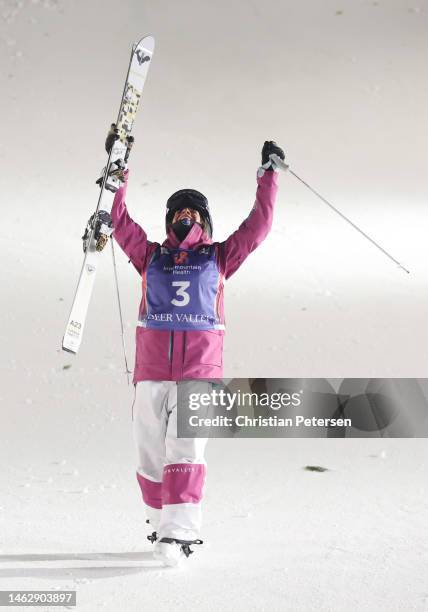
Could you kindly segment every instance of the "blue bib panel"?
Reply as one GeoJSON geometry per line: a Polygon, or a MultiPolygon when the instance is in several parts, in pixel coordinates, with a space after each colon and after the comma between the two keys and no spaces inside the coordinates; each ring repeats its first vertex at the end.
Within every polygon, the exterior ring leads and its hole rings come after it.
{"type": "Polygon", "coordinates": [[[218,317],[216,306],[219,281],[220,276],[215,257],[215,249],[211,246],[193,250],[171,249],[162,246],[156,250],[146,272],[146,313],[140,316],[139,325],[150,328],[179,331],[225,329],[218,317]]]}

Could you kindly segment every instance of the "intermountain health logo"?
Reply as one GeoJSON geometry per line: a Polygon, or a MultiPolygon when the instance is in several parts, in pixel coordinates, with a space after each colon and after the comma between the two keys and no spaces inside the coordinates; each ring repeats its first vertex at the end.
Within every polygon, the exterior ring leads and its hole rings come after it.
{"type": "Polygon", "coordinates": [[[173,256],[174,262],[177,265],[182,265],[188,262],[188,253],[185,251],[180,251],[180,252],[176,254],[173,256]]]}

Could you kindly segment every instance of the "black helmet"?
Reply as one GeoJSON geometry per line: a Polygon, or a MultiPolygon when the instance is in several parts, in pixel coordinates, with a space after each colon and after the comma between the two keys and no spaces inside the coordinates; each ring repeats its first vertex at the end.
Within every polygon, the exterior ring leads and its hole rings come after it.
{"type": "Polygon", "coordinates": [[[191,208],[199,212],[205,223],[205,232],[212,238],[213,227],[207,199],[203,194],[196,190],[192,189],[183,189],[176,192],[169,197],[166,207],[167,208],[166,217],[166,227],[167,231],[176,212],[185,208],[191,208]]]}

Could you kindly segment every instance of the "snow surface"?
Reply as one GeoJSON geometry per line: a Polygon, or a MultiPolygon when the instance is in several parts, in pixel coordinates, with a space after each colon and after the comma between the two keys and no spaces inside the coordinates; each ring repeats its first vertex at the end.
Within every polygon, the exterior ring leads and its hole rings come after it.
{"type": "MultiPolygon", "coordinates": [[[[428,4],[402,0],[266,2],[130,1],[1,0],[0,13],[2,138],[0,143],[2,208],[1,240],[2,278],[1,357],[0,588],[78,589],[78,610],[265,610],[428,610],[427,524],[427,451],[425,440],[359,439],[213,440],[208,445],[209,474],[205,506],[204,543],[185,571],[163,571],[150,560],[140,496],[134,476],[135,462],[130,420],[131,392],[124,375],[112,272],[108,251],[98,278],[79,357],[63,354],[59,348],[81,262],[80,237],[98,194],[94,182],[104,161],[102,145],[108,125],[115,116],[130,43],[144,33],[154,34],[157,46],[136,128],[128,200],[130,211],[153,239],[162,240],[164,204],[170,192],[189,185],[209,195],[217,239],[224,239],[252,209],[260,148],[265,139],[276,139],[285,149],[292,168],[335,204],[412,271],[406,276],[289,175],[282,176],[273,232],[226,286],[227,333],[225,351],[226,377],[425,377],[427,360],[427,186],[426,159],[428,91],[426,73],[428,4]],[[322,474],[303,471],[309,463],[330,468],[322,474]]],[[[130,359],[140,289],[137,274],[117,250],[130,359]]]]}

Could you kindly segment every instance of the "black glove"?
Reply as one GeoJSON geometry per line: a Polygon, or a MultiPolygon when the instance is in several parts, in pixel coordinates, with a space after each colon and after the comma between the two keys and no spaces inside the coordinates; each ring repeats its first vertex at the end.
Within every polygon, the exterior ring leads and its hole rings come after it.
{"type": "Polygon", "coordinates": [[[110,153],[110,151],[116,141],[119,137],[118,130],[115,123],[112,123],[105,142],[105,149],[107,153],[110,153]]]}
{"type": "Polygon", "coordinates": [[[280,159],[284,161],[285,157],[284,151],[273,141],[265,141],[262,150],[262,165],[265,169],[270,171],[274,170],[274,166],[273,166],[269,156],[272,154],[276,154],[280,159]]]}
{"type": "MultiPolygon", "coordinates": [[[[104,184],[104,188],[114,193],[126,182],[127,176],[127,167],[125,162],[121,159],[117,159],[116,161],[110,163],[108,173],[104,184]]],[[[104,177],[106,169],[107,168],[103,168],[101,175],[96,182],[101,188],[104,181],[104,177]]]]}

